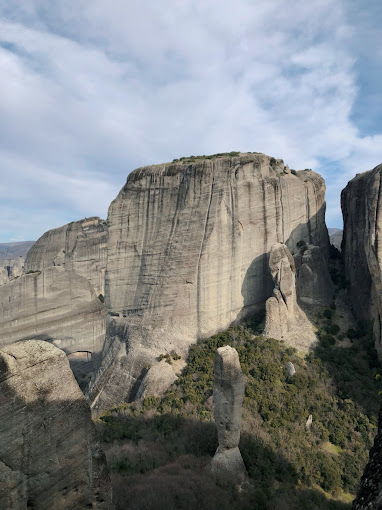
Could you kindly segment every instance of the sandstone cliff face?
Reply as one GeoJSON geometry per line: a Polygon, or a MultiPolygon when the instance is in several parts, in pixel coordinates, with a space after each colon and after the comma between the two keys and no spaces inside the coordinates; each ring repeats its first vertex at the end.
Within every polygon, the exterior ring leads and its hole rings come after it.
{"type": "Polygon", "coordinates": [[[355,315],[359,319],[374,319],[374,329],[376,340],[376,347],[381,355],[382,349],[381,339],[382,325],[382,245],[381,241],[382,227],[382,199],[381,195],[382,181],[382,164],[372,170],[358,175],[348,183],[341,196],[341,203],[344,220],[344,231],[342,247],[346,278],[350,284],[350,295],[355,315]]]}
{"type": "Polygon", "coordinates": [[[38,337],[52,342],[69,354],[79,351],[91,353],[93,363],[102,349],[105,331],[106,312],[104,306],[97,297],[90,283],[84,278],[72,271],[68,271],[61,267],[51,267],[42,271],[31,274],[26,274],[5,284],[0,287],[0,346],[23,339],[38,337]]]}
{"type": "Polygon", "coordinates": [[[97,294],[104,294],[104,277],[107,254],[107,226],[105,221],[97,217],[83,219],[46,232],[30,249],[25,260],[25,272],[40,270],[53,266],[61,266],[68,270],[73,271],[89,280],[97,294]]]}
{"type": "Polygon", "coordinates": [[[10,345],[0,350],[0,506],[5,509],[20,510],[30,509],[47,510],[82,510],[86,508],[111,509],[111,495],[110,482],[104,455],[99,445],[91,419],[89,408],[72,374],[67,360],[63,352],[46,342],[33,340],[10,345]]]}
{"type": "Polygon", "coordinates": [[[115,402],[134,397],[139,377],[158,355],[173,349],[183,355],[196,337],[209,335],[225,328],[263,305],[272,292],[273,284],[268,272],[268,252],[276,242],[285,242],[293,255],[298,241],[321,246],[324,253],[328,251],[328,236],[324,220],[325,206],[325,187],[323,179],[313,171],[300,171],[295,175],[280,161],[262,154],[247,154],[231,158],[227,157],[190,163],[157,165],[138,169],[129,175],[126,184],[110,206],[108,219],[109,237],[105,295],[108,312],[108,331],[102,356],[102,364],[93,383],[90,395],[95,408],[102,409],[115,402]]]}

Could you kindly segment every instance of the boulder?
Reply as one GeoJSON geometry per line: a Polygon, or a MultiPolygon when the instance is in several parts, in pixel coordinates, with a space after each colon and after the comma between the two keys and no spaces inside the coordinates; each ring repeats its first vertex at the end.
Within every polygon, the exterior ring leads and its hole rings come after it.
{"type": "Polygon", "coordinates": [[[293,363],[291,362],[287,362],[286,365],[288,377],[289,379],[293,377],[293,376],[296,372],[296,370],[293,363]]]}
{"type": "Polygon", "coordinates": [[[90,409],[71,372],[67,358],[62,351],[44,341],[32,340],[9,345],[0,349],[0,504],[3,509],[22,510],[29,509],[48,510],[81,510],[88,508],[107,510],[112,508],[110,479],[104,454],[99,445],[90,414],[90,409]]]}
{"type": "Polygon", "coordinates": [[[148,369],[148,370],[142,381],[137,394],[137,399],[144,398],[148,396],[152,396],[161,397],[166,391],[178,378],[175,374],[171,365],[163,358],[161,361],[156,363],[148,369]]]}

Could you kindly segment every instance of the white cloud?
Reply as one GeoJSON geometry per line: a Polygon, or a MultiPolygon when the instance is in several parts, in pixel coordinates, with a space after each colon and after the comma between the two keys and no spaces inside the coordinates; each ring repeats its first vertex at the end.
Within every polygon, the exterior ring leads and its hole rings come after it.
{"type": "MultiPolygon", "coordinates": [[[[8,198],[0,207],[0,216],[6,216],[9,205],[35,218],[34,237],[51,226],[40,210],[56,208],[58,224],[86,215],[105,214],[108,205],[132,168],[190,154],[240,150],[260,151],[282,158],[294,168],[312,168],[322,172],[328,181],[329,199],[328,215],[332,224],[339,224],[339,191],[355,173],[377,165],[381,160],[380,136],[362,138],[350,116],[358,90],[355,72],[354,29],[346,16],[345,3],[332,0],[298,1],[287,4],[281,0],[264,1],[171,0],[138,2],[83,0],[47,3],[40,0],[25,0],[12,7],[0,8],[0,33],[3,46],[0,50],[0,166],[1,170],[0,197],[8,198]],[[324,157],[331,164],[319,168],[324,157]]],[[[21,229],[15,224],[15,235],[21,229]]]]}

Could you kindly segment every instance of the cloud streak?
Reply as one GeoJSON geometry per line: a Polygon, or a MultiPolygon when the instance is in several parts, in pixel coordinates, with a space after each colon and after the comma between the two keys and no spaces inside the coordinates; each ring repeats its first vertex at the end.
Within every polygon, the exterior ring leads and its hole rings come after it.
{"type": "Polygon", "coordinates": [[[280,0],[254,2],[242,0],[235,3],[197,0],[172,0],[139,2],[70,0],[66,3],[29,0],[0,8],[0,87],[0,165],[2,176],[0,184],[0,240],[5,241],[12,237],[36,238],[48,228],[88,215],[106,216],[107,208],[131,170],[138,166],[165,161],[184,155],[220,152],[232,150],[259,151],[282,158],[293,168],[312,168],[322,173],[328,184],[328,224],[340,225],[339,193],[349,179],[381,161],[382,126],[374,127],[373,134],[360,133],[353,110],[359,94],[359,79],[354,38],[361,34],[348,12],[344,1],[322,0],[309,3],[298,0],[291,6],[280,0]]]}

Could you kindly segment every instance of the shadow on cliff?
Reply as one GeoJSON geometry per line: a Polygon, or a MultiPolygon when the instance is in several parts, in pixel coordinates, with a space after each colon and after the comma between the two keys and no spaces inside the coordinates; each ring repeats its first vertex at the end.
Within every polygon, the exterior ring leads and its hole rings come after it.
{"type": "Polygon", "coordinates": [[[239,489],[232,484],[216,484],[209,474],[208,465],[218,446],[215,425],[211,422],[201,421],[172,414],[165,414],[154,416],[134,416],[120,413],[104,415],[97,425],[112,472],[113,492],[117,510],[128,508],[132,510],[232,510],[260,510],[283,509],[287,510],[314,509],[325,509],[342,510],[349,509],[350,505],[328,500],[322,492],[303,488],[293,465],[277,451],[252,434],[242,433],[240,448],[249,476],[249,482],[239,489]]]}
{"type": "MultiPolygon", "coordinates": [[[[254,315],[265,310],[265,301],[272,296],[274,285],[272,277],[269,270],[269,252],[262,254],[254,259],[247,270],[242,284],[241,293],[243,297],[243,307],[233,324],[242,323],[251,324],[254,315]]],[[[300,223],[291,233],[287,239],[281,238],[276,240],[274,244],[278,242],[285,243],[293,255],[298,252],[297,242],[303,241],[307,244],[315,244],[323,248],[323,257],[329,257],[329,238],[325,224],[319,226],[323,221],[326,206],[322,206],[320,210],[312,217],[308,223],[300,223]],[[319,232],[315,237],[313,230],[319,232]]],[[[309,317],[310,310],[306,310],[302,303],[299,303],[309,317]]],[[[264,243],[270,251],[272,245],[268,244],[266,238],[264,243]]]]}
{"type": "Polygon", "coordinates": [[[96,504],[98,508],[107,510],[111,509],[105,498],[110,499],[110,478],[104,453],[99,447],[98,438],[92,422],[89,407],[84,398],[70,397],[74,383],[71,378],[60,380],[62,396],[67,398],[52,399],[52,390],[43,383],[45,374],[37,374],[36,381],[25,379],[20,383],[21,390],[27,389],[28,384],[38,387],[37,399],[31,400],[33,390],[28,392],[28,399],[24,399],[20,392],[14,390],[12,380],[20,374],[6,378],[6,372],[0,362],[0,408],[3,412],[0,439],[0,509],[24,508],[30,510],[54,508],[58,510],[64,510],[68,508],[90,508],[96,504]]]}

